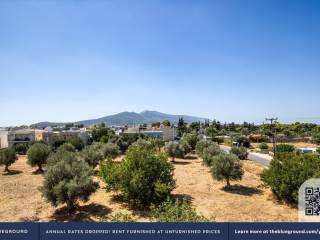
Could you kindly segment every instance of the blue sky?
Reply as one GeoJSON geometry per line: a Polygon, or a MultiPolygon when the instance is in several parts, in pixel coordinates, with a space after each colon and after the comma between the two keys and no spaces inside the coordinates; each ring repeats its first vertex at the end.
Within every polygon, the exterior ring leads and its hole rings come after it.
{"type": "Polygon", "coordinates": [[[29,124],[40,121],[73,121],[100,117],[124,111],[156,110],[167,113],[192,115],[236,122],[248,121],[261,122],[268,116],[278,116],[281,122],[303,121],[320,122],[320,1],[251,0],[169,1],[164,0],[110,1],[95,0],[37,1],[1,0],[0,5],[0,126],[29,124]]]}

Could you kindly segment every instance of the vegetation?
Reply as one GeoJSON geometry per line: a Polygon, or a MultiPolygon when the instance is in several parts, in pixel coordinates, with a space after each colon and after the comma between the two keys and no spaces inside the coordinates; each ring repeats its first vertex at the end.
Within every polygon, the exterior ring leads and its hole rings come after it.
{"type": "Polygon", "coordinates": [[[269,147],[267,143],[263,142],[259,144],[259,148],[262,149],[269,149],[269,147]]]}
{"type": "Polygon", "coordinates": [[[197,214],[195,210],[190,205],[186,200],[178,200],[174,202],[172,202],[169,198],[168,200],[164,202],[160,205],[158,206],[152,205],[151,210],[151,215],[156,222],[208,222],[209,220],[204,217],[197,214]]]}
{"type": "Polygon", "coordinates": [[[162,154],[156,154],[154,151],[137,146],[131,146],[128,150],[124,159],[120,164],[112,162],[111,160],[101,164],[100,169],[100,174],[106,183],[109,190],[111,189],[121,192],[125,199],[139,205],[147,206],[153,203],[158,204],[167,199],[171,192],[175,186],[175,182],[173,178],[173,165],[167,161],[167,157],[162,154]]]}
{"type": "Polygon", "coordinates": [[[49,148],[46,144],[42,143],[35,143],[35,144],[31,146],[27,152],[28,160],[28,165],[29,163],[32,167],[37,166],[38,166],[38,170],[35,172],[41,173],[43,172],[42,165],[47,163],[47,159],[50,153],[50,149],[49,148]]]}
{"type": "Polygon", "coordinates": [[[92,180],[93,172],[92,168],[88,165],[85,161],[79,160],[76,153],[59,151],[58,153],[55,153],[52,159],[56,159],[56,161],[50,161],[50,164],[44,177],[43,185],[40,189],[43,195],[53,206],[57,206],[59,204],[66,204],[69,211],[73,209],[76,205],[78,200],[88,201],[90,195],[98,189],[98,184],[92,180]]]}
{"type": "Polygon", "coordinates": [[[236,155],[240,160],[244,160],[247,159],[249,154],[246,148],[244,147],[233,147],[230,149],[230,153],[236,155]]]}
{"type": "Polygon", "coordinates": [[[112,157],[110,158],[115,158],[120,154],[120,150],[119,146],[113,143],[110,142],[102,145],[102,149],[100,150],[102,150],[103,158],[107,158],[112,157]]]}
{"type": "Polygon", "coordinates": [[[199,138],[197,134],[193,134],[187,133],[189,134],[185,134],[183,137],[183,140],[187,142],[191,148],[191,150],[195,150],[197,144],[199,140],[199,138]]]}
{"type": "Polygon", "coordinates": [[[171,125],[170,121],[168,120],[164,120],[162,123],[162,125],[166,127],[170,127],[171,125]]]}
{"type": "Polygon", "coordinates": [[[4,172],[10,172],[9,167],[9,166],[13,164],[17,159],[16,153],[14,148],[10,147],[12,148],[8,148],[2,149],[0,151],[0,165],[4,165],[5,167],[4,172]]]}
{"type": "Polygon", "coordinates": [[[320,143],[320,133],[314,133],[312,137],[312,142],[319,145],[320,143]]]}
{"type": "Polygon", "coordinates": [[[188,142],[183,139],[184,140],[180,140],[179,143],[180,147],[184,150],[183,156],[180,157],[182,158],[186,157],[184,156],[192,152],[192,148],[189,144],[188,142]]]}
{"type": "Polygon", "coordinates": [[[134,147],[139,147],[150,150],[154,149],[154,147],[151,142],[148,141],[140,138],[139,139],[131,145],[134,147]]]}
{"type": "Polygon", "coordinates": [[[165,146],[165,151],[168,156],[172,158],[172,162],[176,161],[175,160],[175,158],[184,158],[185,153],[185,149],[183,147],[179,142],[171,141],[172,142],[168,142],[165,146]]]}
{"type": "Polygon", "coordinates": [[[276,147],[276,152],[277,154],[284,153],[291,153],[295,151],[295,147],[293,145],[289,144],[277,144],[276,147]]]}
{"type": "Polygon", "coordinates": [[[214,157],[211,163],[212,168],[211,169],[213,178],[219,181],[225,180],[226,182],[226,187],[229,188],[230,186],[230,180],[241,180],[244,173],[243,169],[242,168],[242,164],[237,156],[233,154],[221,153],[220,154],[214,157]]]}
{"type": "Polygon", "coordinates": [[[58,147],[56,151],[60,151],[62,150],[72,152],[76,152],[76,149],[73,144],[67,142],[63,144],[59,147],[58,147]]]}
{"type": "Polygon", "coordinates": [[[250,147],[250,139],[247,137],[243,135],[240,135],[235,137],[235,141],[236,141],[238,146],[240,146],[248,148],[250,147]]]}
{"type": "Polygon", "coordinates": [[[160,139],[151,139],[151,141],[150,141],[154,149],[157,149],[158,152],[160,152],[162,147],[166,146],[165,145],[165,141],[164,141],[160,139]]]}
{"type": "Polygon", "coordinates": [[[316,154],[305,154],[299,155],[292,153],[283,153],[285,154],[278,155],[272,160],[269,168],[265,170],[262,175],[262,179],[266,184],[270,186],[274,194],[280,198],[293,203],[298,203],[298,192],[301,185],[307,180],[311,178],[316,178],[320,176],[320,156],[316,154]]]}
{"type": "Polygon", "coordinates": [[[137,220],[130,215],[129,214],[117,213],[116,214],[112,216],[110,221],[113,222],[137,222],[137,220]]]}
{"type": "Polygon", "coordinates": [[[73,137],[67,141],[67,143],[71,143],[75,148],[75,149],[79,151],[83,149],[84,147],[84,145],[82,141],[78,136],[75,136],[73,137]]]}
{"type": "Polygon", "coordinates": [[[206,140],[200,140],[196,145],[196,153],[199,157],[203,158],[204,149],[208,147],[213,144],[213,142],[206,140]]]}
{"type": "Polygon", "coordinates": [[[26,143],[17,143],[19,144],[15,144],[14,147],[15,152],[21,155],[25,155],[29,147],[30,146],[26,143]]]}
{"type": "Polygon", "coordinates": [[[213,143],[208,146],[208,147],[203,150],[203,159],[204,163],[208,166],[211,166],[212,164],[212,162],[215,156],[216,156],[223,152],[222,151],[217,143],[213,143]]]}
{"type": "Polygon", "coordinates": [[[90,166],[93,168],[94,168],[98,165],[100,161],[104,159],[104,155],[102,151],[102,144],[95,144],[87,146],[80,152],[80,158],[86,162],[90,166]]]}
{"type": "Polygon", "coordinates": [[[177,130],[177,133],[178,137],[182,137],[186,132],[187,134],[187,124],[184,120],[183,118],[179,118],[177,130]]]}
{"type": "Polygon", "coordinates": [[[316,149],[316,151],[319,155],[320,154],[320,147],[316,149]]]}

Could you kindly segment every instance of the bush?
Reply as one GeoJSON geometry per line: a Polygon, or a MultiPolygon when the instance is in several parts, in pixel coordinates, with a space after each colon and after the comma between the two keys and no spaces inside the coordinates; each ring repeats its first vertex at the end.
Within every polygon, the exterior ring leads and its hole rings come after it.
{"type": "Polygon", "coordinates": [[[277,155],[279,153],[291,153],[295,151],[295,147],[293,145],[289,144],[277,144],[276,147],[276,151],[277,155]]]}
{"type": "Polygon", "coordinates": [[[76,148],[70,143],[67,142],[58,147],[56,151],[63,151],[76,152],[76,148]]]}
{"type": "Polygon", "coordinates": [[[156,222],[208,222],[209,220],[204,217],[197,214],[195,210],[190,205],[186,200],[178,200],[174,202],[168,199],[167,201],[158,206],[152,205],[151,210],[151,215],[156,222]]]}
{"type": "Polygon", "coordinates": [[[217,143],[213,143],[203,150],[203,159],[204,163],[208,166],[211,166],[213,158],[221,153],[222,151],[217,143]]]}
{"type": "Polygon", "coordinates": [[[15,144],[14,147],[15,152],[21,155],[25,155],[29,147],[30,146],[26,143],[17,143],[19,144],[15,144]]]}
{"type": "Polygon", "coordinates": [[[237,142],[238,146],[242,146],[248,148],[250,147],[250,141],[248,137],[244,136],[236,136],[235,141],[237,142]]]}
{"type": "Polygon", "coordinates": [[[92,180],[93,172],[92,168],[85,162],[78,159],[76,154],[71,152],[65,151],[66,152],[60,151],[60,152],[53,154],[52,159],[56,159],[56,162],[50,161],[50,165],[44,177],[44,181],[42,186],[40,190],[45,198],[54,206],[66,203],[67,207],[69,211],[73,209],[76,205],[78,200],[88,201],[90,195],[98,189],[98,184],[92,180]]]}
{"type": "Polygon", "coordinates": [[[168,142],[165,146],[165,151],[168,156],[171,157],[173,162],[175,161],[175,158],[184,158],[185,152],[185,150],[181,144],[178,143],[180,142],[170,141],[172,142],[168,142]]]}
{"type": "Polygon", "coordinates": [[[240,160],[244,160],[247,159],[248,155],[249,155],[246,148],[244,147],[233,147],[230,149],[230,153],[236,155],[240,160]]]}
{"type": "Polygon", "coordinates": [[[145,149],[152,150],[154,149],[152,143],[148,141],[140,138],[130,146],[136,147],[140,147],[145,149]]]}
{"type": "Polygon", "coordinates": [[[151,139],[151,143],[154,149],[157,149],[158,152],[160,152],[162,147],[166,146],[165,145],[165,142],[163,140],[159,139],[151,139]]]}
{"type": "Polygon", "coordinates": [[[47,159],[50,153],[50,149],[49,148],[46,144],[40,143],[35,143],[35,144],[31,146],[27,152],[28,160],[28,164],[32,166],[32,167],[37,166],[38,166],[38,168],[37,172],[41,173],[43,172],[42,165],[47,163],[47,159]]]}
{"type": "Polygon", "coordinates": [[[86,162],[87,163],[93,168],[94,168],[98,165],[100,161],[104,159],[104,157],[101,147],[102,149],[102,144],[94,144],[92,145],[86,146],[80,153],[80,158],[86,162]]]}
{"type": "Polygon", "coordinates": [[[262,177],[263,182],[270,186],[274,194],[280,198],[290,202],[297,203],[298,201],[298,194],[300,186],[307,180],[311,178],[319,177],[320,169],[320,156],[315,154],[307,154],[297,155],[293,153],[283,153],[285,154],[278,155],[272,160],[269,168],[264,170],[262,177]]]}
{"type": "Polygon", "coordinates": [[[4,171],[6,172],[10,172],[9,167],[11,165],[17,160],[16,152],[15,152],[14,148],[5,148],[0,150],[0,165],[4,165],[5,167],[4,171]]]}
{"type": "Polygon", "coordinates": [[[224,143],[224,137],[218,136],[215,137],[214,138],[213,136],[212,141],[217,143],[220,144],[224,143]]]}
{"type": "Polygon", "coordinates": [[[196,153],[199,157],[203,158],[204,149],[208,147],[212,144],[214,143],[211,141],[206,140],[202,140],[198,142],[196,146],[196,153]]]}
{"type": "Polygon", "coordinates": [[[316,149],[316,151],[319,155],[320,154],[320,147],[316,149]]]}
{"type": "Polygon", "coordinates": [[[120,149],[116,144],[112,143],[109,142],[109,143],[104,144],[102,147],[102,153],[104,158],[109,158],[107,157],[115,158],[121,153],[120,150],[120,149]]]}
{"type": "Polygon", "coordinates": [[[319,145],[320,143],[320,133],[316,133],[314,134],[313,134],[312,138],[312,142],[319,145]]]}
{"type": "Polygon", "coordinates": [[[268,144],[263,142],[264,143],[260,143],[259,146],[260,149],[269,149],[269,148],[268,144]]]}
{"type": "Polygon", "coordinates": [[[212,163],[212,170],[211,168],[213,178],[219,181],[226,180],[226,187],[230,188],[230,180],[241,180],[244,173],[243,169],[242,168],[242,164],[237,156],[233,154],[221,153],[213,158],[212,163]]]}
{"type": "Polygon", "coordinates": [[[129,214],[117,213],[115,215],[111,216],[111,220],[109,221],[114,222],[137,222],[137,220],[130,215],[129,214]]]}
{"type": "Polygon", "coordinates": [[[81,139],[79,138],[81,137],[75,136],[73,137],[66,142],[68,142],[72,144],[78,151],[82,150],[84,147],[84,145],[81,139]]]}
{"type": "Polygon", "coordinates": [[[191,150],[195,150],[196,146],[197,142],[198,144],[199,138],[197,134],[186,134],[183,136],[183,140],[190,146],[191,150]]]}
{"type": "Polygon", "coordinates": [[[160,203],[168,197],[175,186],[175,182],[173,178],[173,167],[171,163],[167,162],[167,157],[162,154],[157,155],[154,151],[139,147],[130,147],[124,159],[121,163],[115,163],[109,160],[105,163],[102,163],[100,167],[100,174],[107,184],[108,189],[120,191],[127,200],[132,201],[137,204],[145,205],[149,205],[152,203],[160,203]]]}
{"type": "Polygon", "coordinates": [[[182,155],[185,155],[181,158],[184,158],[184,156],[190,153],[191,153],[192,149],[188,142],[184,140],[180,140],[179,142],[179,146],[180,145],[183,150],[184,148],[184,154],[182,155]]]}

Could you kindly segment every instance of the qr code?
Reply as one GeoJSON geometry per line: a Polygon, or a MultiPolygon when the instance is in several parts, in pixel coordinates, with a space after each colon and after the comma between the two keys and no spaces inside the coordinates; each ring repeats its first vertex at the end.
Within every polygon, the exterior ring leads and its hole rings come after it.
{"type": "Polygon", "coordinates": [[[316,188],[310,187],[306,187],[305,190],[305,215],[308,216],[319,216],[320,214],[320,187],[314,187],[316,188]]]}

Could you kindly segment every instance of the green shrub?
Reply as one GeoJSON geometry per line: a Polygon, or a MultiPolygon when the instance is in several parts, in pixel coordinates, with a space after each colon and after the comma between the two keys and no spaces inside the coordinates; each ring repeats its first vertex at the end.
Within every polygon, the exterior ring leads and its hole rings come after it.
{"type": "Polygon", "coordinates": [[[173,141],[166,143],[165,147],[165,151],[168,156],[171,157],[173,162],[175,161],[175,158],[184,158],[185,154],[185,150],[181,144],[178,142],[173,141]]]}
{"type": "Polygon", "coordinates": [[[98,165],[100,161],[104,159],[104,155],[102,151],[103,144],[92,144],[94,145],[89,145],[84,148],[80,153],[80,158],[86,162],[87,163],[92,167],[94,168],[98,165]]]}
{"type": "Polygon", "coordinates": [[[152,150],[154,149],[153,145],[148,141],[140,138],[130,146],[136,147],[140,147],[145,149],[152,150]]]}
{"type": "Polygon", "coordinates": [[[199,138],[197,134],[186,134],[183,136],[183,140],[190,146],[191,150],[195,150],[197,144],[199,140],[199,138]]]}
{"type": "Polygon", "coordinates": [[[76,152],[76,149],[73,144],[67,142],[58,147],[56,151],[63,151],[76,152]]]}
{"type": "Polygon", "coordinates": [[[264,143],[260,143],[259,146],[260,149],[269,149],[269,147],[267,143],[263,142],[264,143]]]}
{"type": "Polygon", "coordinates": [[[199,157],[203,158],[203,155],[204,149],[208,147],[214,143],[211,141],[206,140],[202,140],[198,142],[196,146],[196,153],[199,157]]]}
{"type": "Polygon", "coordinates": [[[262,177],[263,182],[270,186],[274,194],[280,198],[294,203],[298,203],[298,194],[300,186],[307,180],[311,178],[315,178],[320,176],[320,156],[315,154],[307,154],[297,155],[293,153],[283,153],[285,154],[277,155],[271,162],[269,168],[264,170],[262,177]]]}
{"type": "Polygon", "coordinates": [[[183,140],[181,140],[180,139],[179,144],[184,150],[184,154],[182,155],[185,155],[181,158],[184,158],[184,156],[190,153],[191,153],[192,149],[192,148],[187,141],[183,140]]]}
{"type": "Polygon", "coordinates": [[[217,143],[220,144],[224,143],[224,137],[218,136],[216,136],[212,138],[212,141],[217,143]]]}
{"type": "Polygon", "coordinates": [[[84,147],[84,145],[81,139],[79,138],[81,137],[75,136],[73,137],[66,142],[68,142],[72,144],[78,151],[82,150],[84,147]]]}
{"type": "Polygon", "coordinates": [[[47,159],[50,153],[50,149],[49,148],[46,144],[40,143],[36,143],[32,145],[27,152],[28,162],[28,164],[32,166],[32,167],[37,166],[38,166],[38,168],[37,172],[41,173],[43,172],[42,165],[47,163],[47,159]]]}
{"type": "Polygon", "coordinates": [[[320,147],[316,149],[316,151],[319,155],[320,154],[320,147]]]}
{"type": "Polygon", "coordinates": [[[226,187],[230,188],[230,180],[241,180],[244,173],[242,166],[242,164],[237,156],[233,154],[222,153],[214,157],[211,163],[212,167],[211,170],[213,178],[219,181],[226,180],[226,187]]]}
{"type": "Polygon", "coordinates": [[[104,144],[102,147],[102,153],[104,158],[108,158],[111,157],[111,158],[115,158],[121,153],[120,150],[119,146],[113,143],[109,143],[111,142],[104,144]]]}
{"type": "Polygon", "coordinates": [[[190,205],[186,200],[178,200],[174,202],[170,201],[172,200],[167,200],[160,205],[158,206],[152,205],[151,208],[151,217],[152,215],[154,221],[159,222],[208,222],[209,220],[204,217],[197,214],[195,210],[190,205]]]}
{"type": "Polygon", "coordinates": [[[10,172],[9,167],[11,165],[17,160],[16,152],[15,152],[14,148],[10,147],[12,148],[8,148],[2,149],[0,151],[0,165],[4,165],[5,167],[4,171],[6,172],[10,172]]]}
{"type": "Polygon", "coordinates": [[[244,147],[233,147],[230,149],[230,153],[236,155],[240,160],[244,160],[247,159],[249,154],[246,148],[244,147]]]}
{"type": "Polygon", "coordinates": [[[150,141],[154,149],[157,149],[158,152],[160,152],[162,147],[166,146],[165,145],[165,142],[163,140],[159,139],[151,139],[150,141]]]}
{"type": "Polygon", "coordinates": [[[130,215],[129,214],[117,213],[115,215],[111,216],[111,220],[109,221],[114,222],[137,222],[137,220],[130,215]]]}
{"type": "Polygon", "coordinates": [[[236,143],[237,141],[238,146],[242,146],[248,148],[250,147],[250,139],[248,137],[240,135],[241,136],[236,136],[235,139],[236,143]]]}
{"type": "Polygon", "coordinates": [[[140,147],[130,147],[124,159],[121,163],[115,163],[110,160],[100,165],[100,174],[106,183],[108,188],[113,190],[120,191],[125,198],[126,199],[140,205],[149,205],[152,203],[160,203],[168,197],[175,186],[175,182],[173,178],[173,165],[167,161],[167,157],[162,154],[157,154],[153,151],[140,147]]]}
{"type": "Polygon", "coordinates": [[[65,151],[66,152],[61,151],[52,155],[52,159],[56,159],[55,163],[51,160],[45,175],[43,184],[40,190],[45,198],[54,206],[66,203],[68,210],[72,210],[76,205],[78,200],[84,201],[88,201],[90,195],[98,189],[98,184],[92,180],[93,172],[92,168],[85,162],[78,159],[77,154],[71,152],[65,151]]]}
{"type": "Polygon", "coordinates": [[[320,143],[320,133],[316,133],[314,134],[313,134],[312,138],[312,142],[319,145],[320,143]]]}
{"type": "Polygon", "coordinates": [[[26,143],[17,143],[19,144],[15,144],[14,147],[15,152],[21,155],[25,155],[29,147],[30,146],[26,143]]]}
{"type": "Polygon", "coordinates": [[[277,144],[276,147],[276,151],[277,155],[279,153],[291,153],[295,151],[295,147],[293,145],[289,144],[277,144]]]}
{"type": "Polygon", "coordinates": [[[222,151],[217,143],[213,143],[203,150],[203,159],[204,163],[208,166],[211,166],[212,162],[214,157],[220,154],[222,151]]]}

